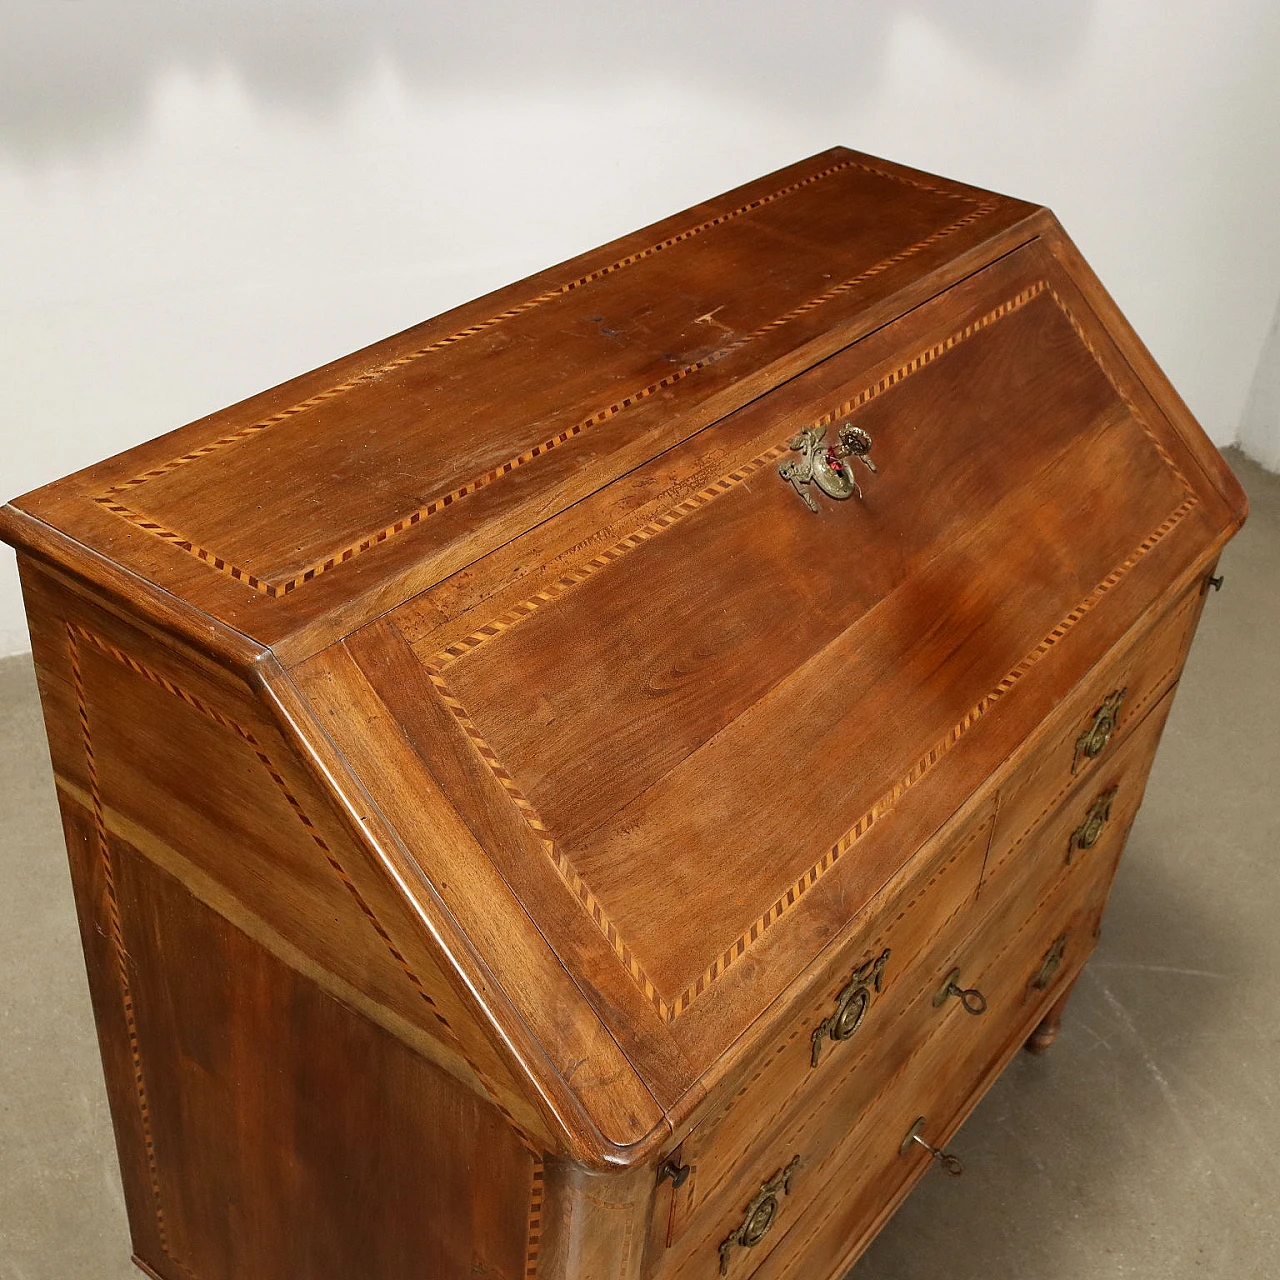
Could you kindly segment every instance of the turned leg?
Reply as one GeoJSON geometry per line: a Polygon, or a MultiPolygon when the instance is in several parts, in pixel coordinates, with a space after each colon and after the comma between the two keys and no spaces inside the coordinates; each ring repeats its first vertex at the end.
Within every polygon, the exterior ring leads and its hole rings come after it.
{"type": "Polygon", "coordinates": [[[1035,1054],[1044,1054],[1055,1041],[1060,1031],[1064,1012],[1073,990],[1075,983],[1074,979],[1054,1003],[1026,1042],[1025,1047],[1028,1052],[1035,1054]]]}

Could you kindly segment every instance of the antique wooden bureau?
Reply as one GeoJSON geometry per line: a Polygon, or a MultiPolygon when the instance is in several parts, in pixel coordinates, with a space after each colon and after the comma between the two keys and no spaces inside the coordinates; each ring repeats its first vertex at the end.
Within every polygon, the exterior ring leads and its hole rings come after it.
{"type": "Polygon", "coordinates": [[[138,1265],[164,1280],[674,1280],[841,1276],[921,1175],[1020,1045],[1045,1046],[1088,953],[1221,547],[1245,517],[1243,493],[1047,210],[836,148],[21,498],[2,515],[22,571],[138,1265]]]}

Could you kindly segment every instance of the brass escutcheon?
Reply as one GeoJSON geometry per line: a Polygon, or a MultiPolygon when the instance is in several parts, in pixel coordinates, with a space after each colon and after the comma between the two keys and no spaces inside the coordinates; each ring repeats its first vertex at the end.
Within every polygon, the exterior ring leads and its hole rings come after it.
{"type": "Polygon", "coordinates": [[[1096,796],[1091,805],[1083,822],[1073,832],[1069,841],[1066,859],[1067,864],[1071,864],[1075,850],[1088,850],[1096,843],[1110,818],[1114,801],[1118,791],[1118,785],[1112,787],[1096,796]]]}
{"type": "Polygon", "coordinates": [[[854,972],[849,981],[837,996],[835,1010],[815,1028],[811,1035],[811,1067],[818,1067],[823,1040],[827,1036],[834,1042],[841,1042],[850,1038],[858,1028],[874,996],[882,990],[883,972],[891,951],[887,948],[881,955],[863,965],[854,972]]]}
{"type": "Polygon", "coordinates": [[[839,429],[837,444],[823,445],[826,429],[823,425],[803,428],[789,443],[789,448],[801,456],[797,459],[788,459],[778,464],[778,470],[781,477],[793,486],[797,494],[809,509],[817,515],[819,508],[809,489],[809,484],[815,484],[827,496],[836,500],[844,500],[856,494],[861,498],[862,492],[853,475],[848,459],[857,457],[873,474],[877,469],[869,454],[873,442],[866,432],[846,421],[839,429]]]}
{"type": "Polygon", "coordinates": [[[1063,932],[1054,942],[1046,954],[1039,969],[1028,984],[1030,989],[1040,991],[1046,990],[1064,959],[1069,934],[1063,932]]]}
{"type": "Polygon", "coordinates": [[[772,1227],[780,1209],[779,1196],[789,1194],[792,1177],[800,1166],[801,1157],[796,1154],[785,1167],[779,1170],[764,1184],[745,1210],[743,1221],[719,1246],[719,1275],[727,1275],[730,1256],[735,1246],[750,1248],[758,1244],[772,1227]]]}
{"type": "Polygon", "coordinates": [[[1077,740],[1072,767],[1072,775],[1077,773],[1083,761],[1098,757],[1107,745],[1117,726],[1120,709],[1127,694],[1127,687],[1111,692],[1094,714],[1091,725],[1077,740]]]}

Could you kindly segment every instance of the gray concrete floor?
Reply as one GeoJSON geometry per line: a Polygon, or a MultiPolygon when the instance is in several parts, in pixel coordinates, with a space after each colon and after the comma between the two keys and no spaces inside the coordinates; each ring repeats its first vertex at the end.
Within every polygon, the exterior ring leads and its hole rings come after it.
{"type": "MultiPolygon", "coordinates": [[[[1116,888],[1099,950],[1078,986],[1061,1039],[1047,1058],[1018,1057],[952,1144],[968,1163],[965,1178],[929,1174],[852,1274],[851,1280],[1175,1280],[1222,1276],[1236,1280],[1280,1276],[1280,700],[1280,480],[1231,453],[1253,502],[1252,520],[1222,559],[1226,588],[1210,599],[1116,888]]],[[[49,769],[30,664],[25,658],[0,661],[0,1103],[0,1280],[135,1280],[49,769]]]]}

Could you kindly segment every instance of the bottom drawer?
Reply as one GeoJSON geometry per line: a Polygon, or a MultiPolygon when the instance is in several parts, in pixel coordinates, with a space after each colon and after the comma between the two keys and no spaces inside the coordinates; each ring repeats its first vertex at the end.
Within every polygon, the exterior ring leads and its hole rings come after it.
{"type": "Polygon", "coordinates": [[[918,1119],[923,1119],[922,1136],[937,1144],[946,1139],[1032,1030],[1091,952],[1119,849],[1112,856],[1077,867],[1033,908],[1021,894],[997,905],[966,945],[986,1008],[976,1016],[953,999],[932,1010],[933,996],[945,974],[940,971],[921,985],[919,999],[937,1019],[928,1035],[893,1074],[869,1081],[855,1073],[817,1106],[798,1115],[751,1159],[750,1183],[735,1201],[658,1260],[654,1275],[662,1280],[687,1280],[726,1274],[729,1278],[839,1275],[836,1264],[861,1247],[928,1165],[928,1153],[917,1144],[898,1154],[905,1135],[918,1119]]]}

